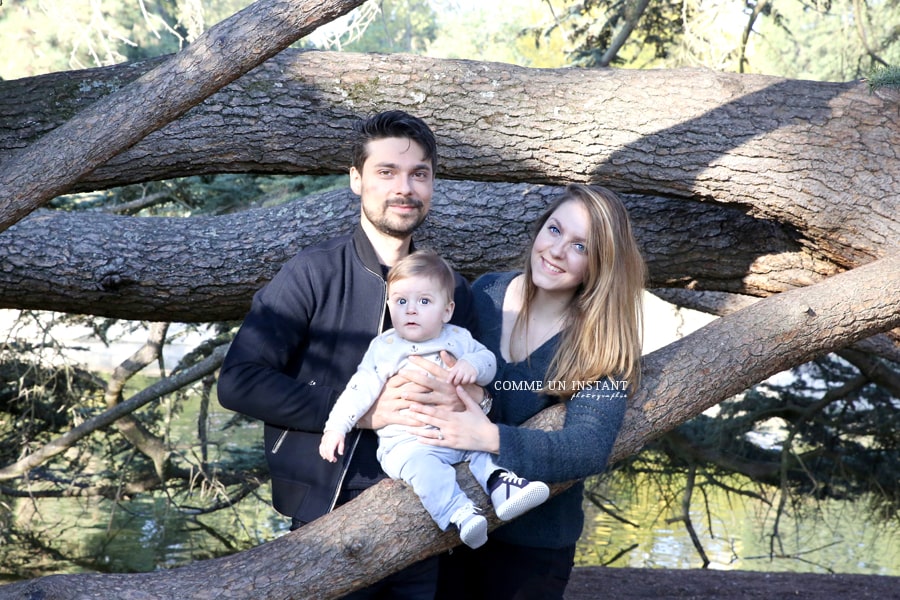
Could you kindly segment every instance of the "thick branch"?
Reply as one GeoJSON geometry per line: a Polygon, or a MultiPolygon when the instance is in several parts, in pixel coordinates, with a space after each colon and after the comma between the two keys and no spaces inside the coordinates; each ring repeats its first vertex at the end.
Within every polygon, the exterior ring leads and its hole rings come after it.
{"type": "MultiPolygon", "coordinates": [[[[246,313],[252,294],[271,278],[284,261],[309,243],[350,230],[359,219],[358,199],[346,189],[315,196],[273,208],[251,210],[238,214],[198,218],[136,218],[97,213],[37,212],[0,235],[0,307],[37,309],[135,319],[188,322],[240,319],[246,313]]],[[[725,290],[761,296],[814,283],[837,271],[837,267],[822,260],[796,241],[790,231],[773,223],[749,217],[736,208],[709,203],[693,203],[652,196],[625,197],[655,285],[725,290]]],[[[470,277],[491,270],[517,267],[532,224],[561,188],[553,186],[439,181],[428,223],[417,237],[420,244],[439,251],[470,277]]]]}
{"type": "MultiPolygon", "coordinates": [[[[442,178],[558,184],[570,180],[601,182],[621,192],[736,204],[752,215],[789,225],[802,241],[845,268],[890,254],[900,236],[900,218],[892,206],[900,185],[900,92],[870,93],[865,83],[826,83],[698,70],[530,69],[502,64],[396,55],[387,56],[286,50],[226,87],[170,125],[154,133],[81,180],[76,189],[89,190],[180,175],[234,171],[310,173],[344,173],[349,162],[345,146],[354,119],[385,108],[404,108],[427,119],[438,135],[442,178]]],[[[65,122],[89,94],[104,94],[151,66],[143,63],[0,83],[0,148],[15,148],[32,143],[36,130],[65,122]]],[[[9,160],[0,150],[0,164],[9,160]]]]}
{"type": "Polygon", "coordinates": [[[115,93],[89,106],[73,118],[3,163],[0,169],[0,232],[52,198],[63,193],[80,178],[149,134],[182,115],[190,108],[305,35],[361,4],[364,0],[259,0],[254,4],[213,27],[171,59],[115,93]]]}
{"type": "MultiPolygon", "coordinates": [[[[633,400],[611,458],[617,461],[694,415],[774,373],[829,350],[900,325],[900,314],[895,309],[900,296],[900,254],[833,277],[814,286],[775,295],[715,322],[646,358],[644,385],[633,400]]],[[[303,528],[254,549],[224,558],[199,562],[180,569],[135,575],[78,575],[52,576],[0,588],[0,598],[40,597],[50,599],[75,598],[89,593],[97,597],[122,597],[122,589],[139,590],[142,598],[182,597],[201,588],[209,597],[253,599],[296,598],[335,598],[426,556],[442,552],[457,542],[455,532],[440,533],[411,490],[399,481],[385,481],[364,493],[361,497],[303,528]]],[[[557,406],[543,412],[525,426],[551,428],[561,426],[565,407],[557,406]]],[[[463,477],[466,492],[485,506],[487,501],[468,472],[463,477]]]]}

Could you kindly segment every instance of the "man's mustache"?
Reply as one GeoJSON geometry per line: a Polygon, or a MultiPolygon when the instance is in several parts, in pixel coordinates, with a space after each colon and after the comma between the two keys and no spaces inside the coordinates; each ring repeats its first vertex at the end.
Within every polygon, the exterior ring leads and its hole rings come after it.
{"type": "Polygon", "coordinates": [[[387,206],[393,206],[410,207],[421,208],[425,205],[422,201],[415,199],[404,199],[400,200],[392,200],[387,202],[387,206]]]}

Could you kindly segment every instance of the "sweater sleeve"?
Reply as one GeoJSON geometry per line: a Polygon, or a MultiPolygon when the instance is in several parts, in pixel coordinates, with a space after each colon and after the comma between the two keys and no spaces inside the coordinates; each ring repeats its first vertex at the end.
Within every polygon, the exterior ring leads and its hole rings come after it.
{"type": "Polygon", "coordinates": [[[474,366],[477,372],[476,383],[481,386],[487,386],[492,382],[497,370],[497,363],[495,355],[486,347],[472,337],[471,333],[467,331],[463,331],[460,337],[463,343],[463,352],[459,358],[466,361],[474,366]]]}
{"type": "Polygon", "coordinates": [[[591,389],[585,389],[575,394],[567,403],[564,425],[561,430],[550,432],[499,424],[500,450],[497,463],[525,478],[553,483],[579,479],[602,472],[606,467],[610,453],[624,418],[627,400],[627,393],[620,382],[607,378],[592,384],[591,389]]]}
{"type": "Polygon", "coordinates": [[[374,403],[383,387],[386,373],[378,371],[377,358],[384,352],[383,345],[379,343],[380,337],[373,339],[357,370],[351,378],[345,389],[338,397],[324,427],[324,431],[339,431],[345,434],[351,430],[357,422],[374,403]]]}

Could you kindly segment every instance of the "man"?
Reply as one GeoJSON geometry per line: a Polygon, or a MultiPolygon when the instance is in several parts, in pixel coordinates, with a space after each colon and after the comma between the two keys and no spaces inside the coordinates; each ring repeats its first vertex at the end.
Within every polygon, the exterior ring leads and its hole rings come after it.
{"type": "MultiPolygon", "coordinates": [[[[318,447],[329,411],[356,369],[373,337],[392,326],[386,306],[386,270],[412,250],[411,234],[424,221],[431,204],[437,155],[435,136],[422,120],[398,110],[376,115],[357,124],[350,175],[351,190],[361,198],[361,220],[356,232],[308,247],[292,258],[256,296],[221,368],[217,396],[224,407],[265,421],[265,448],[272,479],[273,506],[292,519],[292,530],[318,518],[385,477],[376,459],[377,438],[371,428],[382,426],[387,418],[397,422],[396,413],[388,416],[389,399],[399,398],[397,377],[386,386],[382,399],[348,437],[343,458],[334,464],[319,458],[318,447]]],[[[437,560],[429,558],[361,592],[357,597],[432,598],[436,584],[437,560]]],[[[456,273],[454,323],[476,331],[468,284],[456,273]]]]}

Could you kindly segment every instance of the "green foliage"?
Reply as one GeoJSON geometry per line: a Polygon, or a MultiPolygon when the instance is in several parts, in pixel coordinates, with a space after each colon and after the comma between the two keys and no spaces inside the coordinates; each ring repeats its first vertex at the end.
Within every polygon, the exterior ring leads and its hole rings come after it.
{"type": "Polygon", "coordinates": [[[314,193],[347,186],[346,175],[312,176],[303,175],[281,176],[246,174],[218,174],[180,178],[137,184],[93,192],[56,197],[48,206],[62,210],[98,210],[140,216],[181,216],[222,214],[254,207],[275,206],[314,193]]]}
{"type": "Polygon", "coordinates": [[[435,36],[437,15],[429,3],[412,0],[384,0],[380,2],[368,2],[342,20],[328,27],[330,33],[320,38],[319,44],[328,49],[341,50],[353,52],[398,53],[408,53],[421,54],[435,36]]]}
{"type": "MultiPolygon", "coordinates": [[[[742,474],[747,480],[790,496],[807,496],[816,499],[850,499],[864,496],[870,498],[881,517],[891,521],[900,513],[900,401],[882,387],[869,382],[854,366],[832,354],[796,368],[780,377],[757,385],[741,395],[719,404],[715,411],[701,415],[683,424],[647,448],[666,461],[665,471],[682,472],[698,467],[712,483],[726,475],[742,474]]],[[[644,463],[638,456],[616,467],[628,470],[644,463]]]]}
{"type": "Polygon", "coordinates": [[[634,0],[565,0],[547,4],[549,15],[526,26],[524,32],[538,43],[560,37],[564,40],[564,51],[568,64],[590,67],[606,64],[638,68],[668,68],[682,66],[701,66],[731,71],[745,71],[826,81],[858,80],[876,64],[897,64],[900,51],[900,5],[896,2],[838,0],[809,3],[798,0],[778,3],[736,0],[693,0],[654,2],[648,4],[627,41],[605,64],[602,60],[615,38],[639,3],[634,0]]]}
{"type": "Polygon", "coordinates": [[[562,35],[535,36],[529,24],[542,23],[547,13],[546,4],[539,0],[513,0],[509,2],[469,2],[464,8],[452,0],[435,3],[439,16],[435,38],[429,45],[425,54],[433,57],[500,62],[540,68],[560,67],[565,65],[564,40],[562,35]]]}
{"type": "Polygon", "coordinates": [[[892,87],[896,88],[900,87],[900,67],[896,66],[887,66],[876,68],[866,79],[869,85],[870,90],[874,90],[883,87],[892,87]]]}

